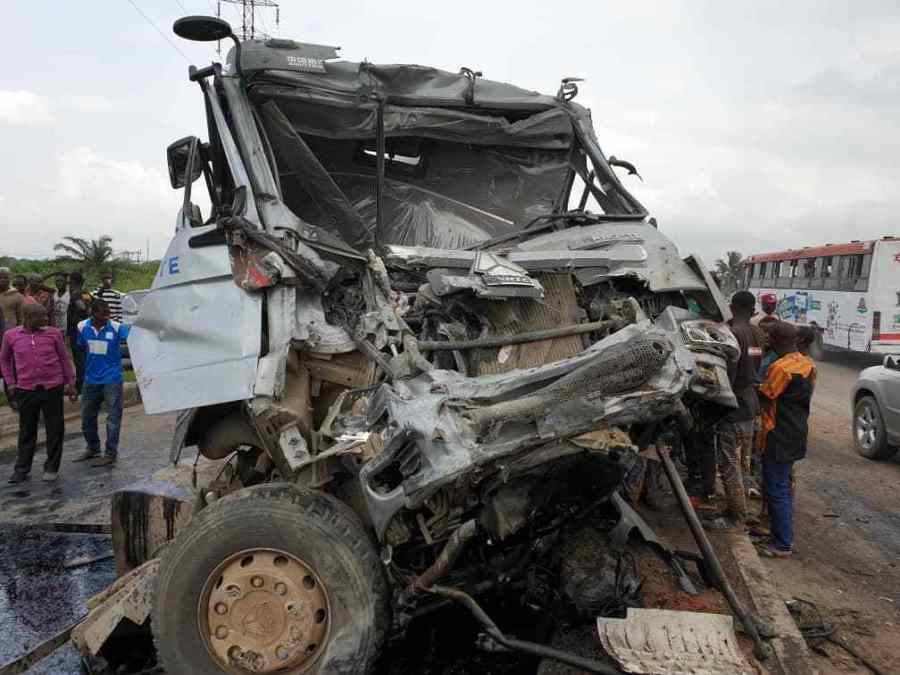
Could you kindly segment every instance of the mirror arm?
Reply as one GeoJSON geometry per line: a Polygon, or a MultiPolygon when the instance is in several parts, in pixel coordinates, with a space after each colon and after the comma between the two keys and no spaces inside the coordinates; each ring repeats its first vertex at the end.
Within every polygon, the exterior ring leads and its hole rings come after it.
{"type": "Polygon", "coordinates": [[[182,209],[188,209],[191,200],[193,169],[197,158],[197,150],[199,143],[196,138],[191,143],[188,154],[187,162],[185,167],[184,176],[184,183],[185,183],[182,209]]]}

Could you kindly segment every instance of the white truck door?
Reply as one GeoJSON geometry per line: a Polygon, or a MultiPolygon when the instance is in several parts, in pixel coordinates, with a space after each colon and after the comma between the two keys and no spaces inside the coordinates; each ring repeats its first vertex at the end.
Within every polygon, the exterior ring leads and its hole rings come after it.
{"type": "Polygon", "coordinates": [[[214,226],[191,227],[181,223],[169,247],[150,290],[142,300],[139,314],[127,341],[146,412],[152,414],[252,398],[261,343],[262,317],[261,295],[246,293],[234,284],[227,247],[214,226]]]}

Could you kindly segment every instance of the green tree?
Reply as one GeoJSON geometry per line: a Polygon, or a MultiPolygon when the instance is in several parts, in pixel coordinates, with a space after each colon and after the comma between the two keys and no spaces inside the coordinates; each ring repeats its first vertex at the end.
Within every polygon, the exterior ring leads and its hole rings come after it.
{"type": "Polygon", "coordinates": [[[716,268],[716,272],[719,282],[720,288],[724,294],[729,295],[740,289],[742,286],[744,271],[744,264],[743,255],[737,251],[727,251],[725,258],[721,258],[715,261],[716,268]]]}
{"type": "Polygon", "coordinates": [[[110,236],[104,235],[98,239],[92,240],[76,237],[68,236],[54,246],[54,250],[60,253],[56,260],[79,263],[87,271],[96,271],[103,267],[113,265],[113,255],[112,240],[110,236]]]}

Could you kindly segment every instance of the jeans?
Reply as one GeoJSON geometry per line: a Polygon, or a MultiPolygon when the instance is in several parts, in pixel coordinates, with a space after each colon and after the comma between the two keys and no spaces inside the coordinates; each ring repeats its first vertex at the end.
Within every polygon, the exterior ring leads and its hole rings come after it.
{"type": "Polygon", "coordinates": [[[769,512],[770,528],[773,547],[781,551],[791,551],[793,543],[793,496],[790,483],[790,476],[793,462],[777,462],[771,452],[767,452],[763,458],[763,475],[765,490],[765,496],[769,512]]]}
{"type": "Polygon", "coordinates": [[[84,383],[82,393],[81,411],[82,417],[82,430],[89,450],[98,454],[100,450],[100,439],[98,433],[98,417],[100,410],[101,404],[105,402],[107,414],[106,427],[106,455],[114,459],[117,454],[123,407],[123,383],[97,384],[84,383]]]}
{"type": "Polygon", "coordinates": [[[44,465],[45,472],[58,473],[62,454],[64,433],[63,387],[59,386],[49,389],[23,390],[18,388],[14,393],[19,412],[19,433],[17,454],[14,472],[20,474],[28,474],[31,470],[38,432],[39,419],[42,413],[45,422],[47,459],[44,465]]]}

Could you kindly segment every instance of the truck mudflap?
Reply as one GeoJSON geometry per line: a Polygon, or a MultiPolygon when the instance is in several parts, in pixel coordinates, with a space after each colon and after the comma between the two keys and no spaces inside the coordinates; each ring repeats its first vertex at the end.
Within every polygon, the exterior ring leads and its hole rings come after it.
{"type": "Polygon", "coordinates": [[[122,621],[127,619],[137,626],[144,625],[148,620],[152,606],[154,592],[159,565],[159,559],[152,559],[118,579],[115,583],[87,602],[89,612],[85,619],[73,629],[71,639],[85,660],[92,662],[100,653],[101,649],[122,621]]]}

